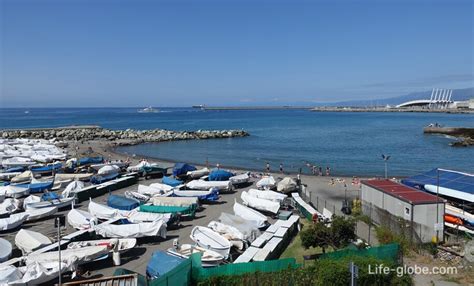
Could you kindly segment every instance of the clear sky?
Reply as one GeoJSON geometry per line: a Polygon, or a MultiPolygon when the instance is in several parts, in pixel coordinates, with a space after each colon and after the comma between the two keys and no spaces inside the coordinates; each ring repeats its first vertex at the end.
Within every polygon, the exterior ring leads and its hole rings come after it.
{"type": "Polygon", "coordinates": [[[438,87],[445,88],[474,87],[473,1],[447,0],[443,1],[235,1],[139,1],[104,0],[84,1],[0,0],[1,17],[1,84],[0,107],[85,106],[186,106],[194,104],[234,105],[265,104],[293,104],[359,99],[379,99],[438,87]]]}

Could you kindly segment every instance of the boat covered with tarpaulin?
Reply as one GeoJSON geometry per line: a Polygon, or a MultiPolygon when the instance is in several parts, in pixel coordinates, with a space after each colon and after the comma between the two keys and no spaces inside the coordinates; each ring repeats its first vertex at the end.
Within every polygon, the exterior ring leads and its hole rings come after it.
{"type": "Polygon", "coordinates": [[[137,208],[140,204],[139,200],[128,198],[123,196],[115,195],[110,195],[107,200],[107,205],[110,207],[120,210],[124,210],[128,211],[137,208]]]}
{"type": "Polygon", "coordinates": [[[211,171],[208,177],[208,180],[211,181],[228,181],[229,179],[230,178],[234,176],[235,175],[231,172],[225,170],[219,169],[215,169],[211,171]]]}
{"type": "Polygon", "coordinates": [[[173,173],[172,171],[173,176],[177,177],[180,176],[185,175],[190,171],[194,171],[198,169],[194,166],[186,163],[183,163],[179,162],[178,164],[177,162],[173,168],[173,173]]]}
{"type": "Polygon", "coordinates": [[[183,182],[183,181],[175,179],[171,177],[164,176],[162,179],[162,183],[168,185],[172,187],[176,187],[184,183],[183,182]]]}

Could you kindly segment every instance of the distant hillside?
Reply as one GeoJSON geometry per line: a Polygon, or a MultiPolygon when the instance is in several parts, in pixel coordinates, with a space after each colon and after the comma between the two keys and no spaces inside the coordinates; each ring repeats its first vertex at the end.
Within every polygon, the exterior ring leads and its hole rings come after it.
{"type": "MultiPolygon", "coordinates": [[[[408,101],[420,99],[429,99],[431,95],[431,90],[427,91],[421,92],[416,92],[405,95],[383,99],[371,100],[363,100],[345,101],[326,104],[319,104],[317,105],[336,106],[371,106],[375,105],[379,106],[392,105],[397,105],[408,101]]],[[[453,89],[452,100],[457,101],[467,100],[474,97],[474,86],[473,88],[457,89],[453,89]]]]}

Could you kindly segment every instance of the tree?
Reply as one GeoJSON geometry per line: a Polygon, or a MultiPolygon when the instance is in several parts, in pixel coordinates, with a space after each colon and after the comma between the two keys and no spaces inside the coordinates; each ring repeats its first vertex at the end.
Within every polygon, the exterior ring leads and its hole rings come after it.
{"type": "Polygon", "coordinates": [[[333,216],[331,224],[331,233],[332,245],[337,248],[346,246],[353,240],[356,238],[355,231],[355,221],[350,218],[346,219],[341,216],[333,216]]]}

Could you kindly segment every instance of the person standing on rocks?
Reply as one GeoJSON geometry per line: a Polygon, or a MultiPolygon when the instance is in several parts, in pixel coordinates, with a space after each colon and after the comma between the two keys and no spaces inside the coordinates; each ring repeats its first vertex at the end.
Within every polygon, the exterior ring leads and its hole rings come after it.
{"type": "Polygon", "coordinates": [[[282,173],[284,173],[283,170],[283,163],[280,163],[279,167],[280,173],[284,174],[282,173]]]}
{"type": "Polygon", "coordinates": [[[270,173],[270,165],[268,161],[266,164],[266,172],[269,173],[270,173]]]}

